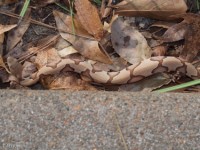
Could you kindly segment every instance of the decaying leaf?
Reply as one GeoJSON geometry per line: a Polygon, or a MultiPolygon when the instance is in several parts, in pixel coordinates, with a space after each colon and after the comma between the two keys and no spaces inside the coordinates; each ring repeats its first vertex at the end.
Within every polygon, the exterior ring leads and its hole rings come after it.
{"type": "MultiPolygon", "coordinates": [[[[101,14],[102,18],[104,18],[108,16],[111,12],[112,10],[112,8],[108,7],[106,7],[106,0],[104,0],[102,1],[101,10],[101,14]]],[[[107,4],[107,6],[111,5],[112,1],[113,0],[109,0],[107,4]]]]}
{"type": "Polygon", "coordinates": [[[84,28],[86,30],[97,39],[100,40],[103,36],[104,33],[103,26],[100,19],[97,8],[91,4],[92,3],[88,0],[76,0],[75,2],[75,6],[77,13],[78,18],[80,22],[84,28]]]}
{"type": "Polygon", "coordinates": [[[3,47],[4,37],[4,33],[16,27],[17,25],[16,24],[12,25],[1,25],[0,23],[0,54],[4,53],[3,52],[3,47]]]}
{"type": "Polygon", "coordinates": [[[92,37],[81,24],[76,18],[72,18],[72,17],[61,12],[54,10],[53,12],[56,22],[57,25],[60,32],[69,33],[73,34],[72,35],[76,34],[75,35],[83,37],[92,38],[92,37]],[[73,31],[75,30],[75,32],[73,31]],[[74,27],[74,30],[73,29],[74,27]]]}
{"type": "Polygon", "coordinates": [[[199,46],[200,44],[200,15],[193,14],[189,14],[184,15],[184,21],[187,22],[188,26],[188,28],[186,32],[184,38],[185,36],[185,42],[184,47],[180,55],[180,57],[189,62],[192,62],[199,52],[200,50],[199,46]]]}
{"type": "Polygon", "coordinates": [[[118,4],[117,8],[116,13],[122,16],[144,17],[153,18],[157,19],[164,20],[170,19],[171,14],[172,15],[185,13],[187,9],[187,6],[184,0],[124,0],[123,2],[118,4]]]}
{"type": "Polygon", "coordinates": [[[111,61],[109,57],[102,47],[100,49],[98,41],[88,38],[81,37],[76,35],[82,35],[88,36],[88,33],[85,34],[85,29],[82,28],[79,22],[75,19],[74,20],[76,34],[74,35],[69,33],[73,33],[73,31],[71,25],[72,19],[71,17],[59,12],[55,11],[54,10],[54,14],[57,26],[60,32],[60,35],[66,40],[70,42],[77,51],[85,57],[90,59],[93,60],[99,61],[105,63],[111,63],[111,61]]]}
{"type": "Polygon", "coordinates": [[[18,61],[18,60],[12,57],[8,57],[7,59],[7,63],[10,71],[12,75],[13,75],[19,79],[23,78],[22,77],[22,73],[23,67],[22,66],[18,61]]]}
{"type": "Polygon", "coordinates": [[[7,52],[8,52],[13,49],[16,45],[22,38],[24,34],[28,28],[30,24],[31,18],[30,20],[30,15],[31,9],[28,9],[26,12],[26,14],[24,18],[17,27],[9,32],[7,40],[7,52]]]}
{"type": "Polygon", "coordinates": [[[180,57],[189,62],[192,62],[197,55],[200,50],[199,46],[200,42],[199,40],[200,36],[200,16],[195,14],[188,13],[186,14],[182,14],[178,16],[185,19],[181,22],[169,28],[164,34],[161,39],[165,42],[172,42],[180,40],[184,38],[185,40],[185,45],[180,55],[180,57]]]}
{"type": "Polygon", "coordinates": [[[81,79],[80,78],[79,74],[78,74],[74,72],[65,72],[63,71],[58,74],[51,76],[44,76],[41,78],[41,82],[44,87],[48,89],[59,90],[57,89],[73,90],[73,91],[88,90],[92,91],[96,90],[95,88],[85,81],[84,81],[81,79]]]}
{"type": "Polygon", "coordinates": [[[113,22],[111,29],[111,40],[114,48],[117,53],[123,58],[129,62],[133,64],[141,61],[150,57],[151,55],[151,50],[147,43],[146,39],[142,36],[142,35],[136,28],[132,27],[124,22],[122,18],[119,18],[113,22]]]}
{"type": "Polygon", "coordinates": [[[42,51],[47,48],[53,46],[56,42],[59,36],[60,38],[60,35],[59,35],[50,35],[46,37],[39,40],[39,41],[27,43],[27,44],[22,46],[20,45],[19,44],[8,53],[7,53],[5,57],[7,58],[9,56],[19,59],[19,61],[23,61],[26,60],[32,56],[40,51],[42,51]]]}

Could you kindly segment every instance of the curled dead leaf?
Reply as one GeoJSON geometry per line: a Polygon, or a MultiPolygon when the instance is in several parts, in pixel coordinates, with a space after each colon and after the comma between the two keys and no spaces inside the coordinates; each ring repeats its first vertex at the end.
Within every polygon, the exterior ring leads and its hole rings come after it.
{"type": "Polygon", "coordinates": [[[143,0],[125,0],[123,1],[117,5],[116,6],[117,8],[116,13],[120,15],[121,16],[126,16],[141,17],[145,17],[158,19],[163,20],[167,20],[171,19],[170,16],[172,15],[185,13],[187,9],[187,6],[184,0],[143,0]]]}
{"type": "Polygon", "coordinates": [[[104,33],[103,26],[100,19],[97,8],[91,4],[92,3],[88,0],[76,0],[74,4],[76,9],[78,18],[80,22],[84,28],[86,30],[97,39],[99,40],[103,37],[104,33]]]}
{"type": "Polygon", "coordinates": [[[63,38],[72,44],[75,49],[76,50],[85,57],[90,59],[93,60],[99,61],[104,63],[108,63],[108,64],[112,63],[111,59],[110,58],[103,48],[99,46],[99,42],[93,39],[90,39],[91,36],[90,36],[76,19],[74,19],[74,23],[75,27],[76,35],[71,34],[69,34],[73,32],[71,25],[72,20],[71,16],[68,16],[60,12],[54,11],[54,14],[57,26],[62,37],[63,38]],[[77,35],[81,35],[82,36],[75,36],[77,35]],[[87,38],[88,37],[90,38],[87,38]]]}
{"type": "Polygon", "coordinates": [[[88,83],[85,81],[84,81],[81,79],[80,78],[79,74],[78,74],[74,72],[65,72],[63,71],[58,74],[57,74],[50,76],[44,76],[41,78],[41,82],[44,87],[48,89],[58,90],[59,89],[78,91],[82,90],[86,90],[95,91],[96,89],[88,83]]]}
{"type": "Polygon", "coordinates": [[[8,52],[13,49],[16,45],[18,43],[19,43],[25,33],[29,27],[30,25],[31,20],[30,15],[31,9],[28,9],[26,12],[26,14],[24,18],[17,27],[18,28],[16,28],[12,30],[8,33],[7,44],[7,52],[8,52]]]}

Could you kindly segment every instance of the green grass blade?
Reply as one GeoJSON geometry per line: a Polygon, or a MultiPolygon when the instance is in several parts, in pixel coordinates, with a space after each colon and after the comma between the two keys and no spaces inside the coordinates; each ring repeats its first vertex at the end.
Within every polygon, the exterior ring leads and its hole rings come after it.
{"type": "Polygon", "coordinates": [[[192,86],[199,84],[200,84],[200,79],[196,80],[194,80],[189,82],[174,86],[162,89],[154,91],[160,93],[168,92],[180,89],[192,86]]]}
{"type": "Polygon", "coordinates": [[[57,2],[55,4],[61,8],[69,13],[70,13],[70,10],[66,7],[57,2]]]}
{"type": "Polygon", "coordinates": [[[23,18],[27,10],[30,3],[30,0],[26,0],[21,11],[19,16],[21,17],[19,18],[23,18]]]}
{"type": "Polygon", "coordinates": [[[101,4],[101,0],[93,0],[96,4],[100,6],[101,4]]]}
{"type": "Polygon", "coordinates": [[[74,0],[71,0],[70,3],[70,15],[72,18],[72,32],[74,36],[76,35],[75,32],[76,32],[75,29],[74,16],[73,8],[74,4],[74,0]]]}

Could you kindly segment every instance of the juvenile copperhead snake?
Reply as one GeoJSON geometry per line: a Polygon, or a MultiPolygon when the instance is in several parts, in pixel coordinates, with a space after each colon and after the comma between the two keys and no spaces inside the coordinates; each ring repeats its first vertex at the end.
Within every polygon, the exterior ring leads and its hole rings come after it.
{"type": "Polygon", "coordinates": [[[122,84],[133,83],[137,81],[141,80],[156,73],[167,72],[179,72],[184,74],[192,78],[198,77],[198,72],[196,68],[191,64],[183,61],[178,58],[169,56],[167,57],[162,56],[158,56],[156,57],[152,57],[148,59],[142,61],[138,63],[125,68],[120,71],[116,72],[109,72],[101,70],[96,70],[91,64],[86,61],[80,61],[73,59],[70,58],[62,59],[56,64],[56,67],[48,66],[44,66],[38,70],[38,71],[28,78],[23,79],[20,83],[20,84],[25,86],[29,86],[36,83],[40,78],[41,75],[49,75],[58,73],[63,69],[66,67],[69,67],[73,69],[73,71],[79,73],[94,82],[106,84],[122,84]]]}

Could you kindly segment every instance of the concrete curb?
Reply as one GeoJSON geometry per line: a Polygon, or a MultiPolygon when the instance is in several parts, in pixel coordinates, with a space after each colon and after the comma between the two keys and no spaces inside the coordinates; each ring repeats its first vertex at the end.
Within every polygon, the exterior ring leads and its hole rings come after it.
{"type": "Polygon", "coordinates": [[[195,150],[200,149],[200,96],[197,94],[174,94],[170,93],[166,94],[137,93],[119,92],[85,92],[49,91],[28,91],[1,90],[0,95],[0,149],[13,150],[11,149],[27,150],[31,149],[46,150],[97,150],[121,150],[125,149],[134,150],[164,150],[191,149],[195,150]]]}

